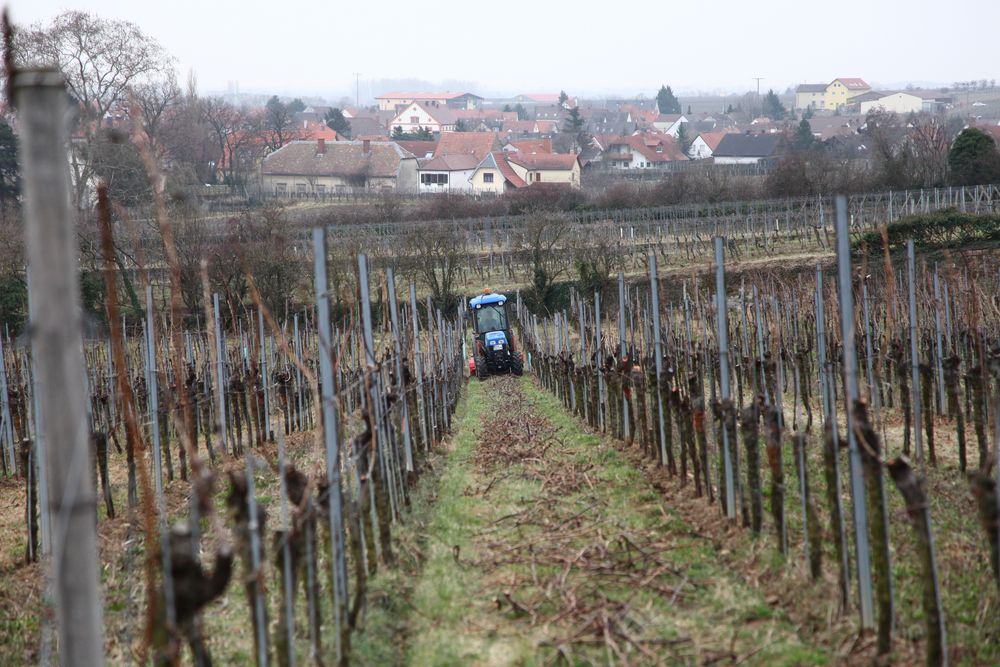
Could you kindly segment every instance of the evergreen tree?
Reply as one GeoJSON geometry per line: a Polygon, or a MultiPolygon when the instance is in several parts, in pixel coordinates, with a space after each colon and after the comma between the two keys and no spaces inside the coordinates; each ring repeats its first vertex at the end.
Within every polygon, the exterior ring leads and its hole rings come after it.
{"type": "Polygon", "coordinates": [[[694,139],[689,132],[687,128],[688,123],[681,123],[678,129],[678,133],[676,139],[678,145],[682,152],[686,155],[690,149],[694,139]]]}
{"type": "Polygon", "coordinates": [[[505,104],[505,105],[502,110],[504,112],[512,112],[513,110],[509,104],[505,104]]]}
{"type": "Polygon", "coordinates": [[[674,95],[670,86],[661,85],[661,89],[657,92],[657,107],[660,114],[681,114],[681,106],[679,101],[674,95]]]}
{"type": "Polygon", "coordinates": [[[349,138],[351,137],[351,129],[349,121],[345,118],[340,108],[330,108],[323,117],[327,126],[335,131],[340,135],[349,138]]]}
{"type": "Polygon", "coordinates": [[[290,113],[299,113],[305,110],[306,106],[303,101],[299,98],[294,98],[287,106],[290,113]]]}
{"type": "Polygon", "coordinates": [[[517,103],[513,109],[517,114],[519,120],[526,120],[528,115],[526,109],[521,103],[517,103]]]}
{"type": "Polygon", "coordinates": [[[816,139],[813,134],[808,120],[803,119],[799,124],[793,136],[793,147],[797,150],[806,150],[812,147],[816,139]]]}
{"type": "Polygon", "coordinates": [[[953,143],[948,156],[948,162],[951,173],[951,182],[956,185],[973,185],[993,183],[1000,179],[1000,159],[994,139],[983,131],[976,128],[967,128],[960,133],[953,143]]]}
{"type": "Polygon", "coordinates": [[[574,133],[578,133],[583,128],[584,120],[580,115],[579,109],[578,107],[574,107],[569,110],[569,114],[566,120],[566,124],[563,131],[574,133]]]}
{"type": "Polygon", "coordinates": [[[773,120],[783,120],[787,114],[787,111],[774,91],[770,89],[765,97],[763,104],[763,115],[773,120]]]}
{"type": "Polygon", "coordinates": [[[17,140],[11,128],[6,122],[0,121],[0,207],[9,203],[17,204],[20,191],[20,173],[17,158],[17,140]]]}
{"type": "Polygon", "coordinates": [[[560,106],[565,105],[568,100],[568,95],[564,92],[566,91],[560,91],[560,96],[559,94],[558,102],[560,106]]]}

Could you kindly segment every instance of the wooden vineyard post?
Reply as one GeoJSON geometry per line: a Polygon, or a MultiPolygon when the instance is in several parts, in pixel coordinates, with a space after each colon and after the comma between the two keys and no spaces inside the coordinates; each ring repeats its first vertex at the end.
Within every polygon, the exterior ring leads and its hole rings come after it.
{"type": "Polygon", "coordinates": [[[61,664],[96,666],[104,663],[95,512],[95,491],[91,484],[85,379],[76,238],[69,201],[70,185],[65,153],[68,142],[66,96],[63,76],[55,69],[17,71],[13,76],[14,100],[19,110],[27,259],[30,275],[32,350],[39,406],[47,417],[35,426],[39,436],[46,443],[44,464],[48,472],[48,497],[52,539],[52,564],[61,664]]]}
{"type": "Polygon", "coordinates": [[[923,481],[903,458],[897,458],[887,464],[890,475],[905,501],[907,512],[912,524],[916,538],[924,584],[923,606],[927,630],[927,640],[926,662],[928,666],[934,667],[947,664],[947,648],[944,618],[928,499],[923,487],[923,481]]]}

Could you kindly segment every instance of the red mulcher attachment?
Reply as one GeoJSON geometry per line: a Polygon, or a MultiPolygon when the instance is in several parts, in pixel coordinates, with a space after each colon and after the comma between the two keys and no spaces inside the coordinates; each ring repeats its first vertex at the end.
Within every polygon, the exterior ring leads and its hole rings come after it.
{"type": "Polygon", "coordinates": [[[476,372],[476,367],[475,360],[474,356],[470,356],[468,362],[469,371],[470,377],[475,376],[476,372]]]}

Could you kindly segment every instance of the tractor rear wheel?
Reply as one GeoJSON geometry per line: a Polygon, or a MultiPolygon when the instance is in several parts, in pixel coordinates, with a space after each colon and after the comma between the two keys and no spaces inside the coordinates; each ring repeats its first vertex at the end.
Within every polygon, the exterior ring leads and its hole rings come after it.
{"type": "Polygon", "coordinates": [[[510,370],[512,374],[519,377],[523,375],[523,360],[520,352],[515,352],[511,355],[510,370]]]}
{"type": "Polygon", "coordinates": [[[485,380],[488,376],[488,371],[487,362],[485,356],[481,354],[475,354],[475,369],[477,378],[481,381],[485,380]]]}

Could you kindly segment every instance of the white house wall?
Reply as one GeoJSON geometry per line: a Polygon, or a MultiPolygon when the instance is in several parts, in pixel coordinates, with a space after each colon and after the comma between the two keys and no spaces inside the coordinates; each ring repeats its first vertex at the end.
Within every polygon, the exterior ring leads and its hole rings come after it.
{"type": "Polygon", "coordinates": [[[429,174],[444,174],[448,176],[448,184],[426,184],[421,181],[419,185],[419,193],[471,193],[473,190],[471,179],[476,170],[474,169],[448,171],[442,170],[436,170],[420,171],[418,175],[429,174]]]}
{"type": "Polygon", "coordinates": [[[704,159],[712,157],[712,150],[704,140],[699,136],[693,141],[689,150],[688,155],[691,159],[704,159]]]}

